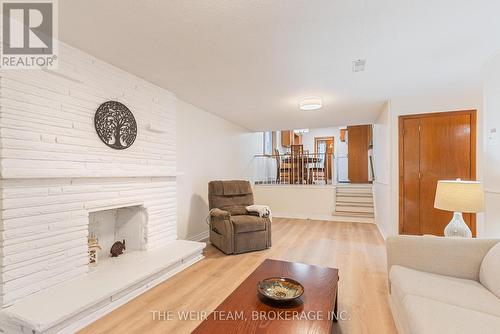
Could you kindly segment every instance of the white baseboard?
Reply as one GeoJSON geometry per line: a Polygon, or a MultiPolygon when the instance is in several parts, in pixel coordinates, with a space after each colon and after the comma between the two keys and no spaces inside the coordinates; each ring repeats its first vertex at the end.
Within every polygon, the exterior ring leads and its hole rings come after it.
{"type": "Polygon", "coordinates": [[[343,222],[366,223],[374,223],[373,218],[357,217],[337,216],[333,215],[313,214],[301,214],[287,213],[279,212],[277,213],[273,212],[273,217],[294,219],[315,220],[332,221],[339,222],[343,222]]]}
{"type": "Polygon", "coordinates": [[[207,240],[209,237],[209,231],[207,230],[196,235],[192,236],[186,239],[192,241],[197,241],[199,242],[207,240]]]}
{"type": "Polygon", "coordinates": [[[280,218],[300,219],[307,220],[307,219],[312,220],[321,220],[334,221],[333,217],[331,215],[311,214],[299,214],[289,213],[277,212],[273,212],[273,217],[280,218]]]}
{"type": "Polygon", "coordinates": [[[384,240],[386,240],[386,236],[384,231],[379,224],[375,222],[375,226],[376,225],[379,232],[384,240]]]}

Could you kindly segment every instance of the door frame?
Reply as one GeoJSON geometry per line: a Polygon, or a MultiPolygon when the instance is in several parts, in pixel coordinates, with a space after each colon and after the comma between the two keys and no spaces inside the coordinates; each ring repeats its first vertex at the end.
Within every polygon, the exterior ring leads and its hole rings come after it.
{"type": "MultiPolygon", "coordinates": [[[[477,147],[477,110],[460,110],[458,111],[434,112],[428,113],[405,115],[400,115],[398,118],[398,181],[399,184],[398,189],[398,203],[399,207],[398,209],[399,213],[398,222],[398,233],[402,235],[403,227],[403,195],[404,191],[403,180],[404,163],[403,156],[404,141],[403,130],[404,120],[409,119],[416,119],[430,117],[439,117],[453,115],[470,115],[471,119],[471,167],[471,179],[476,180],[477,176],[477,172],[476,168],[477,162],[477,157],[476,153],[477,147]]],[[[476,235],[476,214],[471,214],[471,228],[474,238],[476,235]]]]}
{"type": "Polygon", "coordinates": [[[323,140],[332,140],[333,145],[332,150],[332,154],[336,153],[335,152],[335,141],[334,136],[326,136],[322,137],[314,137],[314,153],[317,154],[317,142],[323,140]]]}
{"type": "MultiPolygon", "coordinates": [[[[314,137],[314,155],[318,155],[317,149],[318,145],[318,141],[322,141],[322,140],[326,141],[331,140],[332,142],[332,161],[335,154],[335,137],[333,136],[324,136],[320,137],[314,137]]],[[[327,181],[331,180],[333,185],[334,177],[334,168],[333,163],[329,163],[329,170],[326,171],[327,181]]],[[[325,166],[327,166],[326,162],[325,161],[325,166]]]]}

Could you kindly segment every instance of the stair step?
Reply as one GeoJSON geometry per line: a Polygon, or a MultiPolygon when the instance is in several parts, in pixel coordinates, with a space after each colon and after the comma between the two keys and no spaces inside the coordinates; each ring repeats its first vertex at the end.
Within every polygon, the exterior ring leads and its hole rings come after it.
{"type": "Polygon", "coordinates": [[[358,185],[345,185],[337,186],[336,191],[336,202],[334,216],[342,217],[346,217],[346,219],[351,219],[355,220],[356,218],[367,219],[373,219],[374,215],[373,192],[371,184],[360,184],[358,185]]]}
{"type": "Polygon", "coordinates": [[[336,209],[335,207],[336,212],[357,212],[372,213],[374,212],[374,208],[372,207],[365,207],[347,206],[336,206],[336,209]]]}
{"type": "Polygon", "coordinates": [[[337,207],[351,207],[349,206],[356,207],[369,207],[373,208],[374,207],[373,202],[362,202],[344,201],[337,201],[336,204],[337,207]]]}
{"type": "Polygon", "coordinates": [[[349,196],[337,195],[336,198],[337,202],[351,202],[362,203],[360,202],[367,203],[373,203],[373,197],[371,196],[349,196]]]}
{"type": "Polygon", "coordinates": [[[336,195],[340,197],[367,197],[371,198],[373,197],[372,193],[351,193],[337,192],[336,195]]]}
{"type": "Polygon", "coordinates": [[[332,214],[335,216],[354,217],[359,217],[374,218],[374,214],[373,213],[369,213],[351,212],[339,212],[337,211],[332,214]]]}
{"type": "Polygon", "coordinates": [[[341,188],[337,188],[337,192],[348,193],[372,193],[372,188],[351,188],[343,187],[341,188]]]}
{"type": "Polygon", "coordinates": [[[335,212],[332,216],[332,220],[339,222],[344,222],[363,223],[375,223],[374,221],[374,217],[364,216],[341,215],[336,215],[335,212]]]}
{"type": "Polygon", "coordinates": [[[336,188],[337,193],[338,192],[355,193],[372,193],[372,188],[348,188],[342,187],[344,188],[336,188]]]}
{"type": "Polygon", "coordinates": [[[339,188],[370,188],[374,186],[370,183],[340,183],[336,185],[339,188]]]}

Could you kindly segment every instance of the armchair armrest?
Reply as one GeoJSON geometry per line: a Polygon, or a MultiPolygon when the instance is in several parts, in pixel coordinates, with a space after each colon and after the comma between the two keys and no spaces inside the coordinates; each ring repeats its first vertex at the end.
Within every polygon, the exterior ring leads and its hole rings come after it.
{"type": "Polygon", "coordinates": [[[217,208],[213,208],[215,209],[210,210],[210,240],[217,248],[221,249],[224,253],[229,254],[234,254],[234,229],[231,220],[231,214],[227,211],[222,210],[217,208]]]}
{"type": "Polygon", "coordinates": [[[230,212],[216,208],[210,210],[210,229],[218,234],[222,234],[228,236],[232,236],[233,231],[233,227],[230,219],[231,217],[230,212]]]}
{"type": "Polygon", "coordinates": [[[479,281],[479,272],[482,261],[486,253],[500,240],[486,239],[464,239],[436,237],[408,236],[394,236],[386,239],[388,272],[394,264],[417,270],[454,277],[474,280],[479,281]]]}
{"type": "Polygon", "coordinates": [[[213,208],[215,209],[210,210],[210,217],[212,218],[225,220],[223,219],[229,219],[231,215],[230,214],[228,211],[222,210],[217,208],[213,208]]]}

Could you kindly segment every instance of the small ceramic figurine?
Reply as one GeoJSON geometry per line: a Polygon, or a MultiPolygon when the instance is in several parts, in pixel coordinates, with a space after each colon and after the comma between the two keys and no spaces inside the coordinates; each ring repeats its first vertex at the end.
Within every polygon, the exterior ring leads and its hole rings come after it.
{"type": "Polygon", "coordinates": [[[110,253],[111,257],[117,257],[122,254],[125,249],[125,239],[122,241],[118,241],[113,244],[111,248],[110,253]]]}
{"type": "Polygon", "coordinates": [[[88,250],[89,260],[89,264],[93,266],[96,266],[98,261],[98,253],[101,249],[102,248],[98,245],[98,241],[96,237],[90,237],[88,240],[88,250]]]}

